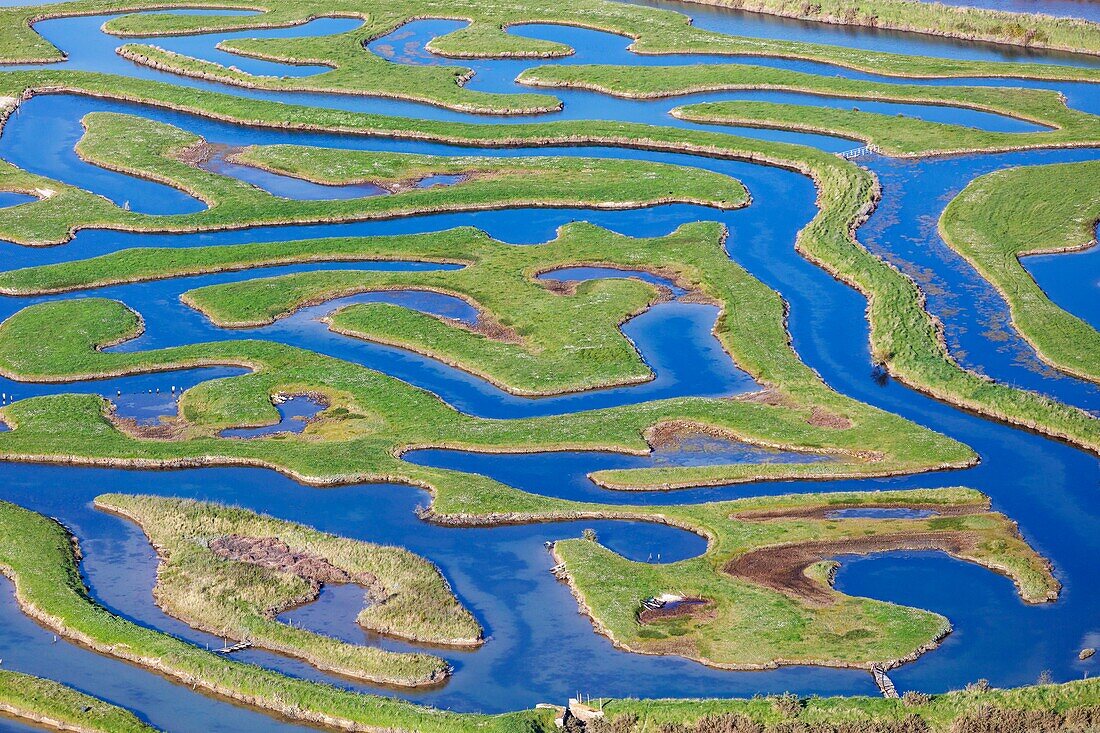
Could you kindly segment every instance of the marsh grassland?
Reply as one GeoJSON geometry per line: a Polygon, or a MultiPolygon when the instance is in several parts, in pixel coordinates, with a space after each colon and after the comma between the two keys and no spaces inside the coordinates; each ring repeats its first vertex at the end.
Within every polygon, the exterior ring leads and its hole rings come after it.
{"type": "MultiPolygon", "coordinates": [[[[684,12],[607,0],[398,2],[76,0],[0,11],[0,70],[0,241],[0,462],[38,465],[31,486],[0,489],[0,570],[13,584],[17,608],[54,636],[56,659],[72,651],[129,663],[219,707],[236,703],[277,717],[280,725],[359,731],[530,733],[554,730],[562,690],[607,686],[596,721],[563,715],[573,733],[901,733],[1095,729],[1100,723],[1100,686],[1088,677],[1096,577],[1078,558],[1095,556],[1089,462],[1100,452],[1097,328],[1030,276],[1020,258],[1093,247],[1100,210],[1096,98],[1100,27],[1088,21],[897,0],[701,2],[808,22],[748,37],[745,16],[713,14],[695,23],[684,12]],[[1022,340],[1015,362],[994,347],[976,357],[944,337],[944,320],[959,316],[928,294],[958,286],[857,240],[860,226],[913,214],[885,194],[863,153],[902,159],[937,202],[938,234],[1005,302],[1015,333],[966,334],[967,344],[1022,340]],[[948,651],[954,616],[901,587],[931,552],[968,565],[1003,577],[982,631],[969,625],[948,651]],[[768,685],[850,685],[850,674],[907,666],[920,671],[905,698],[794,694],[692,699],[741,673],[768,685]],[[100,553],[118,548],[121,529],[141,531],[157,553],[150,587],[104,594],[100,553]],[[201,478],[216,469],[284,473],[300,499],[260,511],[268,497],[227,489],[210,501],[201,478]],[[367,632],[362,643],[287,618],[340,585],[363,600],[346,625],[367,632]],[[352,512],[298,521],[312,502],[365,483],[426,492],[416,510],[369,492],[352,512]],[[148,376],[232,368],[169,394],[152,420],[135,413],[123,389],[153,392],[148,376]],[[58,503],[56,478],[101,470],[113,480],[144,469],[149,488],[105,487],[58,503]],[[706,308],[709,342],[670,368],[671,331],[689,329],[683,307],[706,308]],[[871,593],[836,572],[864,556],[887,557],[903,570],[871,593]],[[167,633],[160,610],[191,628],[257,648],[247,661],[167,633]],[[1013,689],[958,683],[953,663],[973,671],[987,652],[1013,689]],[[648,532],[698,548],[671,561],[641,561],[648,532]],[[924,184],[922,162],[954,158],[978,171],[924,184]],[[1049,641],[1004,627],[1003,648],[987,638],[1001,617],[1021,627],[1062,625],[1049,641]],[[110,49],[70,39],[82,16],[92,15],[110,49]],[[293,35],[294,28],[325,18],[355,19],[332,35],[293,35]],[[306,396],[318,409],[289,430],[286,397],[306,396]],[[713,360],[749,386],[719,390],[706,383],[713,360]],[[822,23],[879,29],[831,46],[822,23]],[[540,546],[508,531],[572,525],[540,546]],[[896,31],[991,43],[964,53],[943,43],[896,31]],[[1006,669],[1053,661],[1034,686],[1006,669]],[[613,660],[657,686],[623,687],[613,660]],[[416,296],[452,303],[464,318],[417,304],[416,296]],[[473,454],[494,454],[483,471],[458,467],[473,454]],[[563,626],[550,650],[536,626],[563,626]],[[193,468],[196,485],[164,479],[193,468]],[[924,673],[924,658],[957,660],[924,673]],[[155,601],[152,622],[132,598],[155,601]],[[275,428],[236,438],[225,430],[275,428]],[[434,21],[455,23],[422,39],[434,21]]],[[[133,682],[43,674],[32,655],[14,654],[25,669],[0,668],[0,713],[51,728],[93,732],[172,729],[133,682]]],[[[943,604],[962,603],[984,589],[976,579],[943,604]]]]}

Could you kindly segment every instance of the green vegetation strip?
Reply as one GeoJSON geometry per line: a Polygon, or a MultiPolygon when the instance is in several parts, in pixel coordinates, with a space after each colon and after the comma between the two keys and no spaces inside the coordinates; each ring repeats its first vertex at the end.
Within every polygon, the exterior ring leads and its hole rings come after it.
{"type": "Polygon", "coordinates": [[[58,682],[5,669],[0,669],[0,713],[27,720],[49,728],[87,733],[155,733],[155,729],[140,721],[132,712],[87,695],[58,682]]]}
{"type": "Polygon", "coordinates": [[[366,182],[393,187],[392,194],[342,200],[288,200],[236,179],[203,170],[194,161],[210,154],[203,139],[170,125],[128,115],[99,112],[84,117],[86,133],[76,147],[81,157],[100,166],[171,185],[206,202],[210,208],[194,214],[146,215],[132,212],[90,192],[60,183],[50,183],[54,194],[0,211],[0,231],[17,243],[40,245],[62,243],[80,228],[110,228],[137,231],[208,231],[261,225],[387,218],[431,212],[530,207],[588,206],[594,208],[620,209],[674,202],[696,203],[731,209],[747,204],[748,196],[742,184],[729,177],[692,168],[640,161],[562,157],[526,158],[459,158],[285,147],[244,151],[234,159],[327,182],[366,182]],[[465,179],[453,185],[416,188],[415,181],[435,173],[461,174],[465,179]],[[333,178],[342,173],[345,181],[333,178]]]}
{"type": "Polygon", "coordinates": [[[103,495],[96,498],[95,506],[138,522],[156,548],[161,562],[153,595],[166,611],[200,629],[306,660],[318,668],[379,683],[414,686],[441,682],[450,672],[446,661],[428,654],[391,652],[375,647],[352,644],[283,623],[275,616],[293,607],[315,600],[325,583],[354,583],[364,587],[367,605],[356,617],[357,624],[372,632],[419,642],[469,647],[481,644],[481,630],[471,614],[458,602],[435,566],[406,550],[336,537],[293,523],[212,504],[148,496],[103,495]]]}
{"type": "MultiPolygon", "coordinates": [[[[118,51],[124,58],[162,71],[234,85],[275,91],[368,94],[417,100],[463,111],[505,114],[532,114],[560,109],[560,102],[552,97],[530,94],[491,94],[461,87],[473,72],[465,68],[386,63],[381,57],[362,51],[358,44],[372,37],[369,21],[363,28],[335,36],[268,39],[237,39],[220,42],[219,48],[239,55],[297,64],[312,63],[331,67],[332,71],[304,77],[257,76],[225,65],[169,51],[152,44],[125,44],[118,51]]],[[[456,56],[560,56],[566,49],[558,44],[528,39],[490,32],[491,38],[476,24],[429,43],[429,49],[456,56]]],[[[721,53],[739,40],[738,47],[748,45],[748,40],[684,30],[677,25],[652,44],[652,53],[675,51],[689,45],[693,50],[721,53]]],[[[185,32],[185,25],[159,17],[130,16],[108,23],[110,29],[121,34],[165,32],[166,24],[172,33],[185,32]]],[[[1066,19],[1030,19],[1032,23],[1074,33],[1079,44],[1096,43],[1096,52],[1100,52],[1100,29],[1094,24],[1066,19]]],[[[816,60],[835,61],[839,50],[785,42],[792,55],[802,56],[808,51],[816,60]]],[[[895,69],[901,75],[920,75],[919,67],[935,69],[931,76],[948,71],[929,59],[913,59],[912,70],[895,69]]],[[[1024,30],[1019,24],[1005,23],[986,27],[1005,29],[1005,38],[1012,38],[1015,29],[1033,41],[1047,31],[1024,30]]],[[[1030,74],[978,63],[972,67],[975,76],[997,73],[1009,76],[1030,74]]],[[[567,8],[558,8],[558,16],[572,16],[574,2],[567,8]]],[[[207,20],[196,20],[192,28],[207,28],[207,20]]],[[[245,19],[236,22],[247,27],[261,21],[245,19]]],[[[624,27],[622,20],[614,26],[596,26],[620,31],[624,27]]],[[[650,37],[647,33],[634,46],[644,44],[650,37]]],[[[637,7],[640,17],[653,11],[637,7]]],[[[591,17],[583,25],[593,25],[591,17]]],[[[752,53],[742,49],[732,53],[752,53]]]]}
{"type": "Polygon", "coordinates": [[[293,678],[254,665],[242,663],[199,648],[180,639],[116,616],[91,599],[81,578],[70,534],[55,521],[7,502],[0,502],[0,570],[15,583],[17,601],[24,611],[57,634],[98,651],[157,671],[183,684],[277,713],[295,720],[354,731],[396,730],[447,733],[470,731],[497,731],[504,733],[547,730],[548,718],[544,710],[494,716],[450,713],[383,697],[356,693],[321,683],[293,678]]]}
{"type": "Polygon", "coordinates": [[[1072,733],[1093,729],[1100,718],[1100,680],[1090,679],[1057,685],[1047,684],[1003,690],[977,685],[966,690],[937,695],[909,695],[903,700],[861,697],[812,697],[800,700],[791,696],[757,697],[750,699],[706,700],[650,700],[626,699],[606,701],[603,708],[608,719],[621,727],[610,729],[610,733],[704,733],[727,730],[742,733],[769,733],[794,730],[804,733],[833,733],[839,731],[866,731],[870,733],[962,733],[984,731],[1039,730],[1072,733]],[[727,722],[730,727],[705,726],[709,722],[727,722]]]}
{"type": "MultiPolygon", "coordinates": [[[[468,19],[471,24],[430,42],[431,50],[456,58],[562,56],[571,51],[563,44],[509,34],[508,26],[526,23],[564,24],[596,29],[632,38],[631,49],[643,54],[696,53],[805,59],[877,74],[920,77],[996,76],[1069,80],[1098,80],[1100,70],[1064,65],[977,61],[906,55],[789,40],[729,36],[695,27],[680,13],[604,0],[578,0],[550,6],[535,0],[408,0],[383,7],[354,0],[319,3],[315,0],[278,0],[265,6],[259,14],[242,16],[149,13],[123,16],[107,22],[106,31],[123,36],[152,36],[296,26],[318,17],[351,17],[364,19],[361,26],[346,33],[316,37],[226,40],[219,44],[222,49],[242,55],[288,63],[330,66],[331,70],[317,75],[288,79],[251,75],[204,60],[165,52],[147,44],[126,46],[122,53],[135,61],[179,73],[248,87],[377,95],[422,101],[460,110],[502,113],[532,113],[557,108],[559,101],[542,95],[492,94],[461,86],[473,72],[461,66],[419,66],[392,62],[363,48],[365,44],[421,17],[468,19]]],[[[124,13],[156,8],[256,8],[230,0],[77,0],[41,6],[0,8],[0,62],[60,61],[64,54],[30,27],[38,19],[78,15],[124,13]]],[[[953,34],[972,24],[974,37],[1093,51],[1100,49],[1096,25],[1065,20],[1001,21],[1002,15],[958,8],[959,23],[947,24],[953,34]]],[[[908,3],[904,15],[921,15],[913,27],[939,26],[952,10],[930,19],[917,3],[908,3]]],[[[828,17],[831,11],[825,9],[814,17],[828,17]]],[[[772,0],[757,0],[775,9],[772,0]]]]}
{"type": "Polygon", "coordinates": [[[151,44],[125,44],[118,49],[119,55],[137,64],[177,75],[274,92],[305,92],[370,95],[419,101],[459,111],[486,114],[536,114],[561,110],[561,102],[553,97],[535,94],[490,93],[467,89],[462,86],[472,73],[460,67],[420,66],[386,62],[361,48],[350,48],[347,36],[284,38],[275,46],[267,39],[245,39],[221,42],[218,47],[244,56],[298,63],[322,63],[336,68],[320,75],[280,77],[255,75],[216,63],[166,50],[151,44]]]}
{"type": "Polygon", "coordinates": [[[946,208],[940,220],[940,232],[946,242],[962,255],[1007,299],[1015,328],[1033,345],[1039,356],[1056,369],[1100,383],[1100,333],[1088,323],[1055,305],[1022,265],[1019,258],[1031,254],[1075,251],[1095,245],[1096,222],[1100,217],[1100,197],[1094,184],[1100,177],[1100,161],[1014,168],[987,174],[970,183],[946,208]]]}
{"type": "Polygon", "coordinates": [[[732,64],[718,65],[647,66],[645,75],[630,67],[605,65],[572,65],[536,67],[521,74],[517,81],[534,86],[581,88],[628,98],[668,97],[715,90],[783,90],[824,96],[919,104],[946,105],[992,112],[1045,125],[1053,129],[1033,132],[993,132],[965,126],[925,121],[903,114],[891,115],[798,104],[734,101],[695,104],[675,109],[672,115],[695,122],[784,128],[839,135],[865,141],[887,155],[910,156],[1043,147],[1094,145],[1100,140],[1100,117],[1068,108],[1061,94],[1048,90],[1020,88],[933,86],[887,83],[824,76],[768,67],[732,64]]]}

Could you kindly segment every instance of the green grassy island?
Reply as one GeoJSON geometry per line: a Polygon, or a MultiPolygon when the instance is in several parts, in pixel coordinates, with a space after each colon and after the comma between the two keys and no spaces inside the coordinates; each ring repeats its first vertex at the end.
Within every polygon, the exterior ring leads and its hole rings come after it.
{"type": "Polygon", "coordinates": [[[364,587],[366,605],[355,621],[366,630],[417,642],[469,647],[481,644],[481,630],[471,614],[462,607],[435,566],[405,550],[339,538],[285,521],[209,504],[147,496],[103,495],[95,499],[96,507],[138,522],[157,549],[161,562],[154,595],[164,610],[203,630],[304,659],[319,668],[370,681],[407,686],[441,683],[450,672],[446,661],[426,654],[388,652],[379,648],[350,644],[278,621],[277,614],[316,599],[323,585],[353,583],[364,587]]]}
{"type": "Polygon", "coordinates": [[[588,539],[561,541],[554,546],[554,555],[564,566],[561,571],[596,628],[623,648],[646,653],[679,655],[728,669],[760,669],[787,663],[861,667],[878,662],[889,666],[915,658],[949,632],[950,624],[941,616],[885,603],[848,597],[833,590],[828,580],[836,563],[826,562],[830,556],[904,549],[938,549],[1013,577],[1025,602],[1053,601],[1059,590],[1045,563],[1021,541],[1012,522],[983,508],[984,497],[968,489],[927,491],[783,496],[660,509],[660,516],[668,522],[702,531],[710,540],[709,552],[698,558],[664,565],[629,561],[588,539]],[[917,508],[933,512],[929,518],[900,520],[839,518],[837,511],[861,507],[917,508]],[[642,601],[651,597],[667,601],[660,609],[645,608],[642,601]]]}

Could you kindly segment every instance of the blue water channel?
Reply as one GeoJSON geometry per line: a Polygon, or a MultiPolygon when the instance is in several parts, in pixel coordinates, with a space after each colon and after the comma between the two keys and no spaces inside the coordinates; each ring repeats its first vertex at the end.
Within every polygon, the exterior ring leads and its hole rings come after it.
{"type": "MultiPolygon", "coordinates": [[[[724,173],[745,182],[754,202],[735,212],[681,204],[625,211],[523,209],[442,214],[357,223],[284,226],[181,235],[82,230],[66,245],[34,249],[0,242],[0,259],[6,269],[79,259],[138,246],[183,247],[326,237],[427,232],[471,224],[504,241],[531,245],[549,240],[563,223],[585,220],[631,236],[660,236],[689,221],[717,220],[729,228],[729,256],[785,297],[794,349],[837,390],[966,442],[982,456],[980,464],[965,471],[860,481],[778,482],[660,492],[626,492],[601,489],[587,475],[602,469],[737,462],[822,460],[712,439],[695,439],[642,456],[592,452],[492,455],[425,449],[404,456],[416,463],[480,473],[542,495],[624,504],[681,504],[777,493],[969,485],[991,495],[994,508],[1017,520],[1026,539],[1052,562],[1064,589],[1057,603],[1027,607],[1002,576],[934,553],[890,553],[865,559],[843,558],[836,585],[846,592],[932,609],[952,619],[954,631],[940,648],[891,673],[899,688],[941,692],[984,677],[1000,687],[1030,683],[1045,669],[1060,681],[1096,672],[1096,661],[1078,662],[1077,650],[1097,643],[1100,588],[1096,457],[1065,444],[960,411],[880,376],[871,366],[862,297],[795,253],[793,239],[814,214],[814,190],[808,179],[789,171],[728,160],[610,148],[476,150],[486,156],[569,155],[661,161],[724,173]]],[[[191,497],[239,505],[350,537],[402,545],[436,563],[484,627],[488,642],[475,652],[436,648],[457,670],[446,686],[409,693],[352,683],[275,654],[248,649],[240,658],[292,674],[460,710],[503,711],[563,699],[578,689],[593,695],[657,697],[728,696],[774,692],[874,694],[871,678],[863,672],[803,667],[748,673],[720,671],[674,657],[651,657],[615,650],[577,610],[575,599],[547,571],[553,563],[542,543],[595,529],[601,543],[633,560],[671,562],[703,553],[704,539],[674,528],[640,522],[598,521],[475,529],[446,528],[421,522],[413,511],[430,500],[421,490],[388,484],[311,489],[269,470],[237,468],[135,471],[11,463],[0,465],[0,497],[60,519],[82,540],[84,575],[98,601],[125,617],[207,646],[221,642],[167,616],[152,601],[156,555],[136,526],[90,507],[97,493],[116,491],[191,497]]],[[[240,331],[219,328],[180,301],[183,292],[202,286],[320,269],[441,269],[455,264],[332,262],[277,267],[114,286],[60,295],[0,299],[0,320],[35,302],[92,295],[119,299],[143,315],[146,331],[115,349],[131,350],[254,337],[276,340],[378,369],[434,393],[462,412],[499,419],[556,414],[682,395],[729,396],[759,389],[712,337],[716,308],[672,297],[622,326],[655,377],[642,385],[536,399],[518,397],[466,373],[412,352],[331,333],[322,318],[341,306],[379,300],[472,324],[479,314],[473,304],[441,294],[410,291],[360,294],[304,308],[267,326],[240,331]]],[[[1043,366],[1011,326],[1001,298],[938,238],[935,223],[946,202],[975,176],[1009,166],[1095,159],[1100,151],[1085,149],[955,157],[923,161],[865,160],[883,184],[883,202],[859,233],[860,241],[921,283],[957,360],[990,376],[1093,411],[1100,410],[1098,387],[1043,366]]],[[[179,213],[203,208],[186,193],[83,163],[73,152],[84,114],[116,110],[176,125],[225,146],[288,143],[449,155],[472,153],[469,149],[431,143],[245,128],[175,112],[66,94],[41,96],[25,102],[0,134],[0,157],[40,174],[93,191],[143,213],[179,213]]],[[[161,677],[58,640],[18,612],[7,584],[0,584],[0,654],[4,667],[46,676],[131,708],[162,728],[222,731],[296,730],[295,726],[170,683],[161,677]]],[[[475,116],[417,103],[342,95],[265,93],[175,77],[133,65],[113,53],[122,40],[100,33],[105,16],[43,21],[35,27],[70,55],[64,66],[164,80],[243,96],[435,119],[496,122],[510,118],[475,116]]],[[[692,16],[698,25],[725,33],[787,38],[950,57],[1093,63],[1073,57],[869,30],[841,29],[661,1],[692,16]]],[[[240,369],[206,368],[67,384],[29,384],[0,378],[2,400],[74,391],[99,393],[116,403],[120,415],[148,423],[174,415],[179,392],[197,383],[240,373],[240,369]]],[[[651,101],[618,100],[594,93],[553,90],[565,108],[537,119],[599,118],[693,127],[666,114],[674,106],[697,101],[740,98],[851,106],[853,102],[800,95],[725,92],[651,101]]],[[[1059,304],[1096,325],[1100,259],[1094,250],[1026,258],[1025,264],[1059,304]]],[[[627,50],[628,38],[545,24],[515,27],[511,32],[567,43],[577,54],[551,63],[721,63],[745,59],[711,56],[638,56],[627,50]]],[[[319,71],[243,59],[215,48],[222,38],[341,33],[358,22],[321,18],[298,28],[151,39],[157,45],[262,73],[286,75],[319,71]]],[[[362,589],[327,587],[318,601],[286,614],[301,625],[356,642],[409,650],[409,644],[364,633],[354,624],[362,589]]],[[[405,63],[434,62],[423,43],[463,24],[428,20],[410,24],[366,49],[405,63]]],[[[1035,126],[987,113],[918,105],[890,105],[891,111],[991,129],[1022,132],[1035,126]]],[[[538,91],[512,83],[517,73],[544,61],[461,61],[477,71],[469,89],[507,93],[538,91]]],[[[1100,93],[1094,85],[966,79],[966,82],[1059,88],[1078,109],[1100,110],[1100,93]]],[[[711,127],[715,130],[843,150],[853,143],[822,135],[711,127]]],[[[324,192],[229,167],[222,169],[288,198],[324,198],[324,192]]],[[[281,406],[282,422],[263,432],[298,430],[316,407],[303,396],[281,406]]],[[[658,277],[596,268],[567,268],[542,277],[563,280],[634,276],[668,287],[658,277]]],[[[881,78],[808,62],[750,59],[763,63],[862,78],[881,78]]],[[[24,730],[1,719],[0,730],[24,730]]],[[[0,198],[0,207],[26,199],[0,198]]]]}

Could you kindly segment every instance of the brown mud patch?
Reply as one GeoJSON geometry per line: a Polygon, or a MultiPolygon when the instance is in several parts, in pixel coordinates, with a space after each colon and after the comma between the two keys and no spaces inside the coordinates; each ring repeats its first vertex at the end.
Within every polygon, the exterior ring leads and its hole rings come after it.
{"type": "Polygon", "coordinates": [[[827,605],[835,601],[834,591],[809,578],[804,571],[810,565],[838,555],[862,555],[903,550],[941,550],[958,558],[974,548],[976,541],[973,536],[962,532],[917,532],[911,533],[819,541],[761,548],[747,553],[725,564],[724,571],[731,575],[814,604],[827,605]]]}
{"type": "Polygon", "coordinates": [[[658,609],[643,608],[638,614],[638,621],[642,626],[664,620],[676,618],[687,618],[696,619],[713,617],[714,602],[709,599],[694,597],[687,597],[678,601],[670,602],[658,609]]]}
{"type": "Polygon", "coordinates": [[[988,507],[987,503],[980,503],[945,505],[913,503],[841,503],[808,507],[796,507],[745,511],[732,514],[730,518],[746,521],[760,521],[791,518],[808,519],[829,519],[829,514],[839,511],[853,509],[901,509],[932,512],[936,516],[960,516],[972,514],[978,511],[985,511],[988,507]]]}
{"type": "Polygon", "coordinates": [[[133,438],[140,439],[173,440],[184,440],[187,436],[187,429],[188,425],[177,417],[167,416],[161,418],[158,422],[145,424],[141,423],[135,418],[120,416],[112,409],[107,416],[108,422],[121,432],[133,438]]]}
{"type": "Polygon", "coordinates": [[[750,445],[727,430],[703,424],[680,420],[669,420],[652,426],[644,431],[643,437],[652,449],[675,449],[680,447],[687,441],[697,438],[707,438],[741,444],[750,445]]]}
{"type": "Polygon", "coordinates": [[[210,143],[204,140],[200,140],[176,152],[174,156],[177,160],[191,166],[201,168],[208,163],[219,154],[230,149],[228,145],[210,143]]]}
{"type": "Polygon", "coordinates": [[[736,397],[736,401],[755,403],[778,407],[791,407],[796,404],[788,397],[782,393],[776,388],[767,388],[762,390],[736,397]]]}
{"type": "Polygon", "coordinates": [[[275,537],[251,537],[233,534],[216,538],[209,542],[208,548],[218,558],[251,564],[277,571],[290,573],[316,584],[334,583],[339,584],[355,583],[366,586],[376,583],[377,579],[368,573],[351,573],[334,565],[322,556],[302,550],[294,550],[286,543],[275,537]]]}
{"type": "Polygon", "coordinates": [[[846,430],[851,428],[853,424],[851,420],[847,418],[827,411],[819,407],[814,407],[807,422],[813,426],[833,429],[846,430]]]}
{"type": "Polygon", "coordinates": [[[522,346],[525,342],[522,337],[513,329],[500,323],[479,307],[478,317],[475,323],[471,325],[456,319],[445,319],[453,325],[461,327],[494,341],[522,346]]]}

